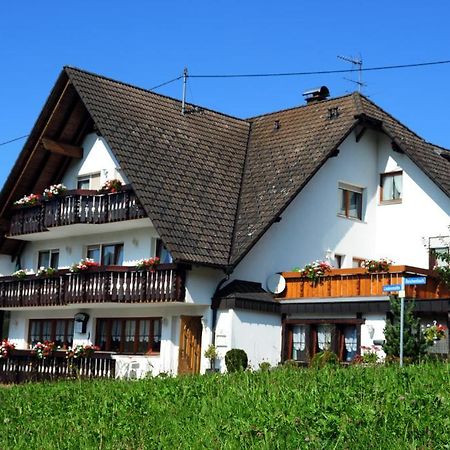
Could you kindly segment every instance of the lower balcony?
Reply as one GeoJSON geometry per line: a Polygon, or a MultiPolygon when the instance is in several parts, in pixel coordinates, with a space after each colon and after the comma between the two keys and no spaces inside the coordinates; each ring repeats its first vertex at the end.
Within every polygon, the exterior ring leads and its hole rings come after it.
{"type": "Polygon", "coordinates": [[[401,284],[403,277],[426,276],[426,284],[406,286],[406,297],[417,299],[450,299],[450,288],[441,283],[436,273],[432,271],[409,266],[390,266],[389,272],[369,273],[364,268],[334,269],[314,283],[297,272],[283,272],[282,276],[286,279],[286,287],[282,293],[277,296],[278,299],[283,300],[328,298],[371,297],[386,297],[390,293],[383,291],[383,286],[401,284]]]}
{"type": "Polygon", "coordinates": [[[91,356],[74,359],[67,359],[65,351],[56,351],[51,356],[44,359],[39,359],[33,354],[31,350],[13,350],[7,359],[0,359],[0,383],[14,383],[46,381],[62,379],[89,378],[115,378],[116,374],[116,362],[110,353],[95,353],[91,356]]]}
{"type": "Polygon", "coordinates": [[[14,277],[0,277],[0,308],[62,306],[71,304],[98,303],[139,303],[162,302],[182,302],[185,298],[185,284],[186,266],[174,264],[161,264],[153,271],[138,271],[135,267],[117,266],[105,266],[78,273],[72,273],[67,270],[61,270],[53,277],[39,277],[35,275],[29,275],[22,279],[18,279],[14,277]]]}

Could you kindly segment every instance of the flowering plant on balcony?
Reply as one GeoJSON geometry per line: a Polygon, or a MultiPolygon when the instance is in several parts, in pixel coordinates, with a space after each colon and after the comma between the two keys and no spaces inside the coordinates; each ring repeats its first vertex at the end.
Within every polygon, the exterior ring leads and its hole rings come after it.
{"type": "Polygon", "coordinates": [[[433,268],[438,274],[440,278],[443,283],[450,287],[450,253],[434,253],[436,259],[436,263],[433,268]]]}
{"type": "Polygon", "coordinates": [[[41,277],[51,277],[57,274],[58,272],[58,270],[54,268],[50,267],[44,268],[46,267],[40,267],[37,272],[36,275],[36,276],[41,277]]]}
{"type": "Polygon", "coordinates": [[[332,268],[332,267],[328,262],[316,260],[316,261],[306,265],[302,268],[295,268],[292,270],[300,272],[301,276],[305,277],[310,280],[313,284],[317,283],[321,277],[325,276],[332,268]]]}
{"type": "Polygon", "coordinates": [[[20,269],[14,272],[13,272],[12,276],[18,279],[24,279],[28,275],[28,271],[23,269],[20,269]]]}
{"type": "Polygon", "coordinates": [[[50,356],[51,354],[55,349],[55,343],[51,341],[46,340],[42,343],[38,342],[32,346],[32,354],[38,358],[39,359],[44,359],[50,356]]]}
{"type": "Polygon", "coordinates": [[[97,346],[89,344],[79,344],[73,347],[69,347],[66,352],[66,358],[69,359],[75,359],[83,357],[90,357],[95,353],[93,352],[97,351],[101,349],[97,346]]]}
{"type": "Polygon", "coordinates": [[[42,195],[43,199],[46,200],[50,200],[64,193],[67,189],[66,185],[60,184],[54,184],[56,185],[51,185],[49,188],[45,189],[42,195]]]}
{"type": "Polygon", "coordinates": [[[14,205],[19,206],[33,206],[37,204],[41,199],[41,197],[39,194],[35,194],[31,193],[33,194],[26,195],[14,202],[14,205]]]}
{"type": "Polygon", "coordinates": [[[79,262],[74,264],[70,267],[70,272],[75,273],[86,271],[92,268],[96,268],[100,266],[100,264],[91,259],[87,258],[83,259],[79,262]]]}
{"type": "Polygon", "coordinates": [[[15,345],[7,340],[8,339],[3,339],[0,343],[0,359],[7,359],[11,350],[15,349],[15,345]]]}
{"type": "Polygon", "coordinates": [[[393,261],[389,259],[385,258],[381,258],[380,260],[371,260],[367,259],[363,261],[362,260],[361,267],[365,268],[369,273],[371,273],[388,272],[390,267],[393,263],[393,261]]]}
{"type": "Polygon", "coordinates": [[[136,264],[136,268],[139,270],[149,270],[153,272],[158,264],[160,263],[160,258],[158,257],[151,257],[153,258],[139,260],[136,264]]]}
{"type": "Polygon", "coordinates": [[[433,325],[428,324],[424,331],[423,332],[426,342],[431,346],[434,342],[442,339],[445,338],[445,333],[446,327],[443,325],[439,324],[438,325],[436,321],[433,321],[433,325]]]}
{"type": "Polygon", "coordinates": [[[100,190],[100,192],[111,193],[115,193],[121,190],[123,183],[118,179],[110,179],[112,180],[107,180],[103,185],[100,190]]]}

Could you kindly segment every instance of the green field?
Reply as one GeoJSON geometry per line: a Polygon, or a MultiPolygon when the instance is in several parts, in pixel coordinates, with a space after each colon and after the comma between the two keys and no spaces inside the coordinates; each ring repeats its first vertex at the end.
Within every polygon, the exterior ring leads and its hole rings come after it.
{"type": "Polygon", "coordinates": [[[407,367],[401,371],[398,367],[358,367],[316,370],[310,369],[280,369],[269,372],[150,379],[141,381],[80,381],[0,387],[0,449],[167,449],[243,449],[247,448],[278,449],[310,448],[315,449],[441,449],[450,447],[450,366],[442,363],[407,367]]]}

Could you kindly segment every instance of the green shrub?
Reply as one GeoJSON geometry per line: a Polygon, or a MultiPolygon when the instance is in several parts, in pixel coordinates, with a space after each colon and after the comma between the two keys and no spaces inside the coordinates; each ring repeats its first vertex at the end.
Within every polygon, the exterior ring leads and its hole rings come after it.
{"type": "Polygon", "coordinates": [[[269,362],[265,361],[264,361],[259,364],[259,369],[262,371],[269,371],[271,368],[271,364],[269,362]]]}
{"type": "Polygon", "coordinates": [[[247,355],[245,351],[241,349],[231,349],[226,353],[225,358],[225,362],[227,370],[229,373],[245,370],[248,366],[248,359],[247,355]]]}
{"type": "Polygon", "coordinates": [[[339,364],[339,360],[337,356],[334,352],[330,351],[326,351],[320,352],[315,354],[310,363],[310,366],[314,368],[322,368],[326,366],[334,366],[339,364]]]}

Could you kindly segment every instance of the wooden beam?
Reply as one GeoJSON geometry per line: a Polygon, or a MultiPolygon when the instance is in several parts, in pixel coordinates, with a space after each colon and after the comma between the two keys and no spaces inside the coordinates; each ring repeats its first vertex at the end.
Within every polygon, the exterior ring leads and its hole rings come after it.
{"type": "Polygon", "coordinates": [[[73,158],[81,159],[83,156],[83,151],[82,147],[75,146],[68,144],[54,141],[50,139],[46,138],[42,138],[41,141],[44,148],[52,153],[54,153],[73,158]]]}

